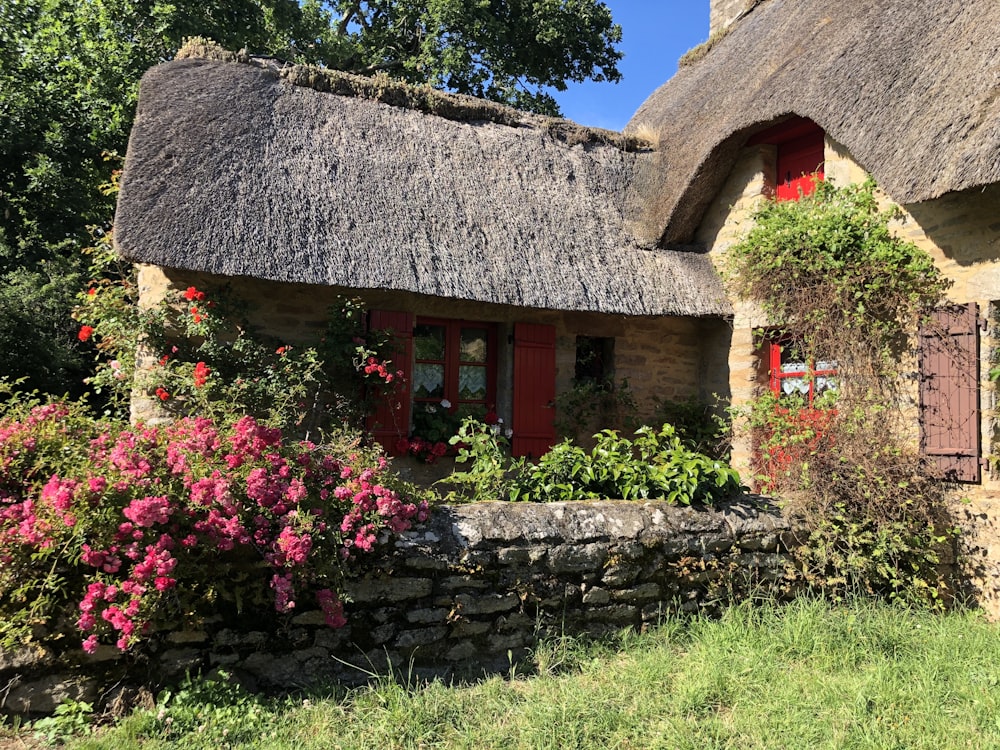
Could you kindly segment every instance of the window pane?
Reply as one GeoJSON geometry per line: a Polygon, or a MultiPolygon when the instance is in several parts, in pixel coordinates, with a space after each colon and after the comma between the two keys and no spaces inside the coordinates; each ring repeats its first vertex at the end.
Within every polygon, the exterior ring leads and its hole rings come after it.
{"type": "Polygon", "coordinates": [[[487,395],[487,373],[486,368],[475,366],[461,366],[459,369],[459,398],[465,400],[485,400],[487,395]]]}
{"type": "Polygon", "coordinates": [[[484,363],[487,361],[488,349],[488,343],[487,330],[480,328],[461,328],[461,350],[460,357],[462,362],[479,362],[484,363]]]}
{"type": "Polygon", "coordinates": [[[445,349],[445,327],[438,325],[418,324],[414,330],[413,343],[416,360],[443,360],[445,349]]]}
{"type": "Polygon", "coordinates": [[[781,379],[781,389],[784,394],[791,395],[796,393],[807,396],[809,392],[809,381],[805,378],[788,377],[781,379]]]}
{"type": "Polygon", "coordinates": [[[441,398],[444,394],[444,365],[436,364],[427,364],[417,362],[414,367],[413,376],[413,397],[418,399],[425,398],[441,398]]]}

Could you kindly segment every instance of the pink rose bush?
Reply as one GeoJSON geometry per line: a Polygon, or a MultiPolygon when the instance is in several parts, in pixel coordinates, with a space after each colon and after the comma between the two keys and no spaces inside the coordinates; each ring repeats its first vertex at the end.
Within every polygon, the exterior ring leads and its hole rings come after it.
{"type": "Polygon", "coordinates": [[[345,624],[343,603],[338,593],[346,567],[428,515],[427,504],[409,502],[384,483],[385,460],[372,452],[346,451],[340,456],[312,443],[284,441],[282,433],[247,416],[222,424],[206,418],[185,418],[164,426],[132,426],[94,421],[77,405],[58,403],[12,409],[0,423],[0,610],[7,632],[50,623],[67,596],[73,598],[76,622],[88,652],[107,642],[125,651],[151,632],[160,621],[210,610],[217,598],[251,601],[266,594],[279,614],[317,605],[332,628],[345,624]],[[219,576],[234,566],[253,575],[219,576]]]}

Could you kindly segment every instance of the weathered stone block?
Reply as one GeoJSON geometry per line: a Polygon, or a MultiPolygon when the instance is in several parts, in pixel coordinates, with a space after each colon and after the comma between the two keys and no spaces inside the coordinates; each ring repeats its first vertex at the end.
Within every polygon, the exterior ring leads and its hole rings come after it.
{"type": "Polygon", "coordinates": [[[453,624],[451,634],[451,638],[461,638],[472,637],[483,634],[490,631],[493,627],[492,623],[484,621],[460,621],[453,624]]]}
{"type": "Polygon", "coordinates": [[[624,586],[634,581],[638,576],[642,569],[637,565],[619,564],[617,565],[612,565],[606,568],[601,578],[602,582],[607,585],[613,587],[619,587],[624,586]]]}
{"type": "Polygon", "coordinates": [[[624,626],[636,622],[639,618],[640,611],[638,607],[623,604],[606,607],[590,609],[586,614],[586,620],[593,622],[605,622],[619,624],[624,626]]]}
{"type": "Polygon", "coordinates": [[[606,589],[595,587],[589,589],[583,593],[582,601],[584,605],[593,606],[600,606],[608,604],[611,600],[611,595],[606,589]]]}
{"type": "Polygon", "coordinates": [[[96,680],[68,674],[57,674],[17,683],[7,691],[2,706],[5,710],[16,713],[52,713],[59,704],[69,700],[95,702],[98,696],[98,686],[96,680]]]}
{"type": "Polygon", "coordinates": [[[520,599],[515,592],[503,595],[499,594],[493,595],[475,596],[460,594],[455,597],[455,612],[462,616],[488,615],[503,612],[507,612],[516,608],[520,605],[520,599]]]}
{"type": "Polygon", "coordinates": [[[159,658],[161,672],[166,675],[174,676],[197,670],[202,665],[204,652],[196,648],[177,648],[165,651],[159,658]]]}
{"type": "Polygon", "coordinates": [[[614,601],[636,603],[644,602],[659,599],[661,595],[661,590],[659,585],[655,583],[646,583],[636,587],[614,591],[611,592],[611,596],[614,601]]]}
{"type": "Polygon", "coordinates": [[[445,654],[445,659],[449,661],[466,661],[471,660],[479,654],[479,649],[473,644],[467,641],[463,641],[450,648],[445,654]]]}
{"type": "Polygon", "coordinates": [[[38,669],[52,662],[52,655],[50,650],[36,644],[10,649],[0,649],[0,672],[22,670],[38,669]]]}
{"type": "Polygon", "coordinates": [[[515,632],[505,635],[498,635],[494,636],[489,639],[489,647],[492,652],[503,652],[524,646],[529,642],[529,638],[528,634],[520,632],[515,632]]]}
{"type": "Polygon", "coordinates": [[[424,646],[432,644],[444,639],[447,635],[449,630],[447,626],[442,626],[419,629],[409,630],[401,632],[394,643],[395,647],[402,649],[411,649],[417,646],[424,646]]]}
{"type": "Polygon", "coordinates": [[[445,578],[439,581],[438,587],[443,592],[466,591],[482,591],[492,588],[491,582],[482,578],[471,575],[465,575],[461,576],[453,576],[445,578]]]}
{"type": "Polygon", "coordinates": [[[428,578],[394,577],[396,578],[367,578],[357,581],[349,581],[345,587],[347,596],[353,603],[364,604],[380,602],[398,602],[417,599],[430,595],[433,589],[433,582],[428,578]]]}
{"type": "Polygon", "coordinates": [[[530,562],[530,554],[528,549],[523,547],[508,547],[497,550],[497,560],[502,565],[524,565],[530,562]]]}
{"type": "Polygon", "coordinates": [[[406,611],[406,620],[411,623],[420,624],[444,623],[447,619],[449,614],[449,610],[445,608],[422,608],[413,610],[406,611]]]}
{"type": "Polygon", "coordinates": [[[208,641],[208,634],[204,631],[176,631],[168,634],[167,641],[176,644],[187,644],[204,643],[208,641]]]}
{"type": "Polygon", "coordinates": [[[590,543],[581,545],[560,545],[550,550],[548,562],[549,569],[554,573],[558,574],[587,572],[594,573],[602,568],[608,555],[608,545],[604,543],[590,543]]]}

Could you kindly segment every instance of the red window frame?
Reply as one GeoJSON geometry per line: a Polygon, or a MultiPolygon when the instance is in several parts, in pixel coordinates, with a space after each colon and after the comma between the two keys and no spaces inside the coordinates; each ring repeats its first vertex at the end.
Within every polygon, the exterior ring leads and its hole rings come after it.
{"type": "Polygon", "coordinates": [[[782,387],[782,381],[788,379],[805,379],[808,384],[808,392],[806,396],[806,406],[810,409],[814,408],[814,402],[817,395],[816,390],[816,377],[838,377],[839,373],[837,368],[816,369],[814,360],[806,360],[804,369],[783,371],[781,358],[783,353],[788,345],[788,342],[779,339],[768,342],[769,387],[775,397],[780,399],[784,394],[782,387]]]}
{"type": "Polygon", "coordinates": [[[484,414],[496,403],[497,369],[497,345],[496,324],[477,321],[444,318],[416,317],[414,333],[416,337],[416,328],[422,325],[442,326],[445,330],[444,351],[444,359],[420,359],[416,357],[416,347],[414,347],[414,364],[439,364],[444,366],[444,379],[443,396],[417,397],[414,387],[412,400],[414,404],[425,404],[438,405],[443,399],[451,403],[449,410],[453,413],[460,411],[465,406],[481,407],[484,414]],[[459,379],[460,367],[481,367],[486,369],[487,379],[486,397],[480,399],[459,398],[459,379]],[[485,362],[461,360],[461,332],[463,328],[485,329],[487,333],[487,356],[485,362]]]}

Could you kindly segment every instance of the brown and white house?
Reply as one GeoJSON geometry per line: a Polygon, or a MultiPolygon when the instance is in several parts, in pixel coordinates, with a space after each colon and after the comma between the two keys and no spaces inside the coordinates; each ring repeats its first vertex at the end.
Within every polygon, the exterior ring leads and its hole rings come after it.
{"type": "MultiPolygon", "coordinates": [[[[601,348],[607,375],[628,379],[642,413],[660,399],[711,398],[742,404],[763,388],[836,376],[835,367],[801,374],[753,335],[765,322],[753,307],[728,298],[719,273],[727,248],[744,235],[760,200],[793,199],[818,176],[842,185],[871,177],[903,214],[894,231],[926,250],[952,283],[944,319],[970,358],[920,357],[913,436],[941,475],[962,483],[984,599],[996,602],[1000,589],[1000,476],[995,469],[996,391],[989,378],[1000,329],[1000,8],[996,0],[933,3],[928,0],[713,0],[711,47],[653,93],[619,135],[421,89],[397,96],[381,84],[365,88],[336,73],[259,62],[191,57],[159,65],[145,75],[123,177],[115,233],[120,254],[138,263],[143,296],[226,278],[253,306],[264,328],[291,341],[309,338],[337,294],[359,296],[372,311],[373,324],[397,331],[409,387],[397,409],[380,413],[379,437],[388,445],[409,430],[412,409],[443,397],[454,404],[491,405],[513,425],[515,453],[538,456],[553,440],[554,397],[573,386],[579,351],[601,348]]],[[[734,462],[748,466],[752,446],[736,444],[734,462]]]]}

